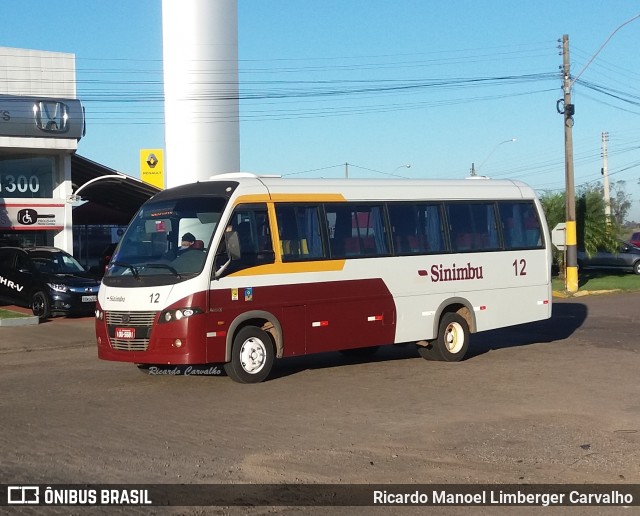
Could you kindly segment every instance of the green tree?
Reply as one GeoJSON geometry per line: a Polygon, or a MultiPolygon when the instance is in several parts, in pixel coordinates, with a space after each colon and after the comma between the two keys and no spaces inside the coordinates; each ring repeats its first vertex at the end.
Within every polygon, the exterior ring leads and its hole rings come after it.
{"type": "MultiPolygon", "coordinates": [[[[566,220],[565,196],[564,192],[556,193],[546,191],[539,196],[540,201],[547,220],[548,228],[552,229],[559,223],[567,221],[566,220]]],[[[557,250],[554,245],[553,250],[554,261],[558,264],[560,271],[564,272],[564,252],[557,250]]]]}
{"type": "MultiPolygon", "coordinates": [[[[616,194],[611,200],[612,218],[607,222],[602,185],[598,184],[582,186],[576,194],[576,227],[578,249],[584,249],[588,255],[594,254],[598,248],[603,248],[615,253],[618,249],[617,240],[621,233],[622,220],[625,219],[631,204],[628,195],[623,192],[624,182],[617,182],[615,188],[616,194]]],[[[549,228],[553,229],[557,224],[566,220],[565,192],[545,192],[539,196],[549,228]]],[[[560,271],[564,271],[564,253],[554,248],[553,253],[555,261],[559,264],[560,271]]]]}
{"type": "Polygon", "coordinates": [[[578,247],[583,248],[588,255],[593,255],[600,247],[611,252],[616,252],[618,248],[617,240],[621,231],[621,225],[618,221],[618,216],[613,209],[612,202],[612,215],[609,219],[605,213],[605,204],[603,196],[603,189],[600,184],[582,186],[577,192],[576,207],[576,219],[578,247]]]}
{"type": "Polygon", "coordinates": [[[627,220],[628,215],[632,205],[632,200],[630,195],[625,192],[626,182],[622,180],[614,182],[611,186],[610,201],[612,215],[616,220],[619,227],[623,226],[627,220]]]}

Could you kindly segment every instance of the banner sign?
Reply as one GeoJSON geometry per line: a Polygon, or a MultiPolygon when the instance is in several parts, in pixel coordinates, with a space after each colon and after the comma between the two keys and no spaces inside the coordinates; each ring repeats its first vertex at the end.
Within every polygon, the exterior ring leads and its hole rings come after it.
{"type": "Polygon", "coordinates": [[[541,507],[564,506],[631,507],[640,505],[640,486],[636,484],[448,484],[435,485],[415,484],[233,484],[142,484],[138,485],[106,484],[101,485],[91,484],[60,485],[50,484],[0,484],[0,506],[258,506],[384,506],[388,507],[407,506],[456,506],[460,507],[485,506],[536,506],[541,507]]]}
{"type": "Polygon", "coordinates": [[[52,138],[79,139],[84,135],[85,127],[84,110],[79,99],[65,99],[18,96],[0,95],[0,136],[52,138]]]}
{"type": "Polygon", "coordinates": [[[163,149],[140,149],[140,166],[141,180],[147,183],[164,190],[164,164],[163,149]]]}
{"type": "Polygon", "coordinates": [[[12,203],[0,204],[0,229],[21,230],[63,230],[64,224],[65,204],[58,203],[44,204],[17,204],[12,203]]]}

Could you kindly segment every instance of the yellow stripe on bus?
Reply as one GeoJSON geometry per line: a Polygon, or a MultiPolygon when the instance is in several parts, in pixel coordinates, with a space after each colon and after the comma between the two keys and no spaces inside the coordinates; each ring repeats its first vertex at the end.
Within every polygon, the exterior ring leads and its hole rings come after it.
{"type": "Polygon", "coordinates": [[[343,202],[347,200],[342,194],[334,193],[310,193],[308,194],[275,194],[271,195],[265,194],[258,194],[242,195],[234,200],[234,206],[241,204],[277,202],[303,202],[307,203],[312,202],[343,202]]]}
{"type": "Polygon", "coordinates": [[[346,260],[325,260],[321,261],[278,263],[268,264],[252,267],[228,275],[233,277],[244,276],[250,276],[274,274],[308,273],[313,272],[326,272],[339,271],[343,270],[346,260]]]}
{"type": "Polygon", "coordinates": [[[308,194],[275,194],[271,195],[271,200],[274,202],[342,202],[347,200],[342,194],[335,193],[310,193],[308,194]]]}

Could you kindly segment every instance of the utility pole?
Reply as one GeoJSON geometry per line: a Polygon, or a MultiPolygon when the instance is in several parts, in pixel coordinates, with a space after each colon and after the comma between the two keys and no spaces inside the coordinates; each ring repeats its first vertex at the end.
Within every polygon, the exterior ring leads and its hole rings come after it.
{"type": "Polygon", "coordinates": [[[477,175],[476,172],[475,168],[474,163],[472,163],[470,171],[470,176],[472,177],[477,175]]]}
{"type": "Polygon", "coordinates": [[[565,285],[567,292],[573,293],[578,291],[577,251],[575,197],[574,176],[573,147],[572,137],[573,117],[576,108],[571,102],[571,90],[572,86],[616,33],[623,27],[635,20],[640,18],[640,13],[636,15],[619,25],[609,36],[574,79],[571,80],[569,58],[569,39],[567,34],[563,35],[562,42],[563,68],[563,87],[564,97],[557,102],[557,111],[563,115],[564,123],[565,150],[566,212],[565,243],[565,285]],[[559,109],[562,103],[563,109],[559,109]]]}
{"type": "Polygon", "coordinates": [[[348,162],[345,162],[345,178],[348,179],[349,177],[348,166],[349,166],[348,162]]]}
{"type": "Polygon", "coordinates": [[[571,89],[572,83],[570,73],[569,44],[569,37],[565,34],[562,39],[563,69],[563,99],[558,102],[558,111],[563,114],[564,126],[565,156],[565,183],[566,187],[565,204],[566,220],[565,237],[566,241],[565,252],[565,287],[567,292],[574,293],[578,291],[577,243],[574,171],[572,129],[574,123],[573,116],[575,112],[575,107],[571,101],[571,89]],[[559,105],[561,101],[564,108],[560,112],[559,105]]]}
{"type": "Polygon", "coordinates": [[[611,213],[610,190],[609,180],[608,173],[608,152],[607,150],[608,134],[605,130],[602,133],[602,156],[603,162],[602,171],[604,187],[604,193],[605,215],[607,224],[611,224],[611,213]]]}

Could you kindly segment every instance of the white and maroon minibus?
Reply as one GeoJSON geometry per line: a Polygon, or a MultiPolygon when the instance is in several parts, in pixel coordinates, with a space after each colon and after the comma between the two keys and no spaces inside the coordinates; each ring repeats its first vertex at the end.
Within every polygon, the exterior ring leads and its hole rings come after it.
{"type": "Polygon", "coordinates": [[[459,362],[466,354],[471,333],[550,318],[552,305],[550,238],[543,211],[534,191],[524,183],[508,180],[338,180],[265,177],[242,173],[215,176],[210,180],[164,190],[146,202],[132,220],[108,266],[99,291],[95,323],[99,358],[148,365],[223,364],[228,377],[246,384],[265,380],[276,359],[335,350],[354,353],[372,353],[378,346],[415,342],[423,358],[459,362]],[[186,232],[194,242],[186,250],[179,247],[186,232]]]}

